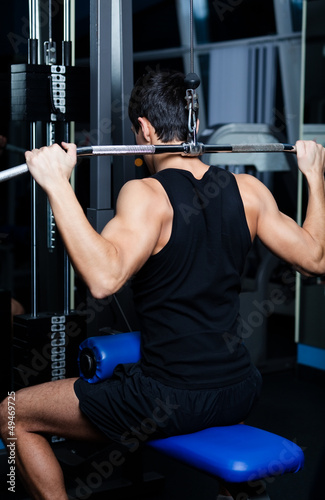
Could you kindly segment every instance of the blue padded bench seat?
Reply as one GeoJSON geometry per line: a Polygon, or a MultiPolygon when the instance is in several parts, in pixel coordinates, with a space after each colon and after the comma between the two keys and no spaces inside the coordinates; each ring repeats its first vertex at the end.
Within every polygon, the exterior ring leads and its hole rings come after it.
{"type": "Polygon", "coordinates": [[[148,442],[149,446],[182,462],[220,478],[227,482],[233,483],[253,481],[266,477],[280,475],[286,473],[299,471],[304,466],[304,455],[300,447],[287,439],[261,429],[243,424],[210,428],[190,434],[180,435],[148,442]]]}
{"type": "MultiPolygon", "coordinates": [[[[219,478],[227,484],[240,483],[251,484],[261,479],[298,471],[304,467],[304,454],[299,446],[285,438],[261,429],[243,424],[228,426],[208,428],[191,434],[180,435],[157,440],[148,441],[147,446],[199,470],[219,478]]],[[[130,332],[118,334],[87,338],[80,346],[78,360],[81,376],[90,383],[95,383],[111,376],[116,365],[120,363],[126,363],[137,362],[140,358],[140,332],[130,332]]],[[[253,496],[248,498],[270,498],[267,496],[253,496]]]]}

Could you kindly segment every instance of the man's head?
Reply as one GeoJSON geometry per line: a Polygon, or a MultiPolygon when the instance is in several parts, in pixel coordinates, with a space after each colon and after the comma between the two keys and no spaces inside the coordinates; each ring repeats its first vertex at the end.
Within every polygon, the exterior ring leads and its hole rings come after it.
{"type": "Polygon", "coordinates": [[[154,128],[159,140],[166,142],[178,141],[183,142],[187,140],[188,126],[188,112],[186,109],[186,85],[184,82],[184,75],[179,72],[167,70],[165,71],[152,71],[145,74],[138,79],[132,91],[129,103],[129,117],[135,131],[138,132],[140,126],[137,118],[142,117],[146,118],[154,128]]]}

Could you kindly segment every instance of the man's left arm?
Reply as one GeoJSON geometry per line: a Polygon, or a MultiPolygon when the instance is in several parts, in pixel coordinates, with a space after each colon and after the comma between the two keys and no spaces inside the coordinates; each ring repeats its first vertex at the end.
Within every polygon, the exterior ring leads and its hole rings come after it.
{"type": "Polygon", "coordinates": [[[77,199],[69,181],[70,176],[76,162],[76,151],[75,146],[62,143],[68,152],[56,145],[26,153],[26,161],[32,175],[48,196],[56,223],[72,263],[77,273],[85,282],[93,296],[97,298],[103,298],[118,291],[127,281],[144,263],[150,256],[159,238],[161,223],[158,212],[155,208],[154,194],[148,184],[140,180],[129,181],[122,189],[118,198],[115,217],[108,223],[100,235],[92,227],[87,219],[81,206],[77,199]]]}

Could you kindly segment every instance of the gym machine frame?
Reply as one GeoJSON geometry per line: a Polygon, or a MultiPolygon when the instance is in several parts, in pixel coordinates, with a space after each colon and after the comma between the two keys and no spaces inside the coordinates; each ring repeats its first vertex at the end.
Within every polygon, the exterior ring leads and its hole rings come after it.
{"type": "MultiPolygon", "coordinates": [[[[39,187],[32,179],[31,191],[31,313],[15,317],[13,329],[13,342],[12,346],[13,358],[12,387],[15,391],[22,387],[78,375],[78,368],[76,360],[79,344],[86,336],[85,316],[70,310],[70,263],[62,242],[57,234],[54,218],[47,199],[39,187]]],[[[52,34],[52,0],[48,0],[48,39],[44,44],[44,64],[41,63],[40,33],[38,19],[41,7],[40,0],[29,0],[30,37],[28,41],[28,64],[12,65],[12,119],[28,121],[30,130],[30,141],[31,149],[37,147],[37,143],[45,127],[47,146],[57,142],[56,136],[60,134],[63,141],[70,141],[70,125],[77,113],[67,103],[68,94],[72,94],[70,80],[80,79],[84,72],[79,68],[72,67],[72,45],[70,28],[72,0],[64,0],[63,9],[56,13],[59,21],[63,17],[62,63],[58,65],[56,55],[56,46],[52,34]],[[34,105],[31,96],[35,98],[34,105]],[[43,102],[49,103],[46,107],[43,102]]],[[[62,440],[53,436],[52,442],[62,440]]]]}

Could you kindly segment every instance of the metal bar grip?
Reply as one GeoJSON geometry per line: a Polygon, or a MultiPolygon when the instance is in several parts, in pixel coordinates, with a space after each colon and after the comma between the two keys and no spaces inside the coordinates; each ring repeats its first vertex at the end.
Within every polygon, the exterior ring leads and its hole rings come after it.
{"type": "Polygon", "coordinates": [[[5,170],[1,172],[0,173],[0,182],[7,180],[25,173],[28,172],[28,168],[26,163],[5,170]]]}
{"type": "Polygon", "coordinates": [[[232,152],[237,153],[246,153],[250,152],[254,153],[261,152],[291,152],[296,153],[296,149],[294,145],[278,143],[272,144],[265,144],[235,145],[232,146],[232,152]]]}
{"type": "Polygon", "coordinates": [[[142,146],[136,145],[111,145],[105,146],[93,146],[77,148],[77,156],[89,156],[112,155],[133,155],[154,154],[156,147],[153,145],[142,146]]]}
{"type": "Polygon", "coordinates": [[[203,149],[204,153],[262,153],[283,152],[287,152],[296,153],[296,149],[295,145],[279,143],[275,143],[265,144],[259,143],[257,144],[248,144],[226,145],[203,145],[203,149]]]}

